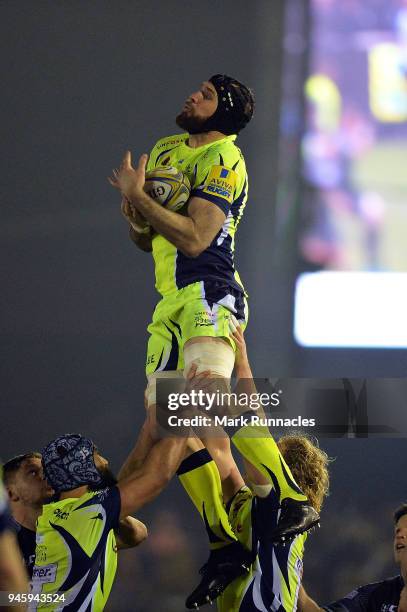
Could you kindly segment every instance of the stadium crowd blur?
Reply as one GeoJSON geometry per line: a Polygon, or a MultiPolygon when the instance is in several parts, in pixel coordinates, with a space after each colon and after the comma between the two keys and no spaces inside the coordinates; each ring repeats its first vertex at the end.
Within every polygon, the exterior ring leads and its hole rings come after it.
{"type": "Polygon", "coordinates": [[[332,270],[404,270],[407,259],[406,249],[399,228],[405,226],[404,197],[405,181],[404,162],[407,149],[407,3],[403,0],[361,2],[357,0],[349,0],[339,3],[332,0],[312,0],[311,5],[312,18],[309,69],[305,90],[307,102],[307,124],[303,141],[303,175],[307,186],[305,204],[303,210],[305,227],[300,241],[301,255],[309,265],[332,270]]]}

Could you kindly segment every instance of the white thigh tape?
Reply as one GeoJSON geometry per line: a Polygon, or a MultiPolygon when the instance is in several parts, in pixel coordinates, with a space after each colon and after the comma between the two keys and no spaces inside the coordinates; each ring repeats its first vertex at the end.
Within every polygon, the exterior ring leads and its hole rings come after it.
{"type": "Polygon", "coordinates": [[[193,362],[198,365],[197,374],[207,370],[211,372],[215,376],[220,376],[228,379],[231,377],[234,365],[235,356],[232,347],[225,342],[213,341],[209,339],[202,342],[196,342],[188,344],[184,347],[184,359],[185,365],[184,374],[186,376],[193,362]]]}

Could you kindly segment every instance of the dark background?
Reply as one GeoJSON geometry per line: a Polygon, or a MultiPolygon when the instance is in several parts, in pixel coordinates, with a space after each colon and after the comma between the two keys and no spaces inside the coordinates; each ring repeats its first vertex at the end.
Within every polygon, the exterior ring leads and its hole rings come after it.
{"type": "MultiPolygon", "coordinates": [[[[136,158],[162,136],[178,132],[173,120],[187,96],[212,74],[225,71],[256,90],[256,117],[238,139],[247,161],[251,193],[237,241],[237,264],[250,296],[251,316],[246,338],[256,376],[400,376],[406,374],[404,351],[306,350],[295,347],[291,336],[296,243],[288,240],[277,253],[273,240],[275,233],[275,204],[279,178],[278,144],[283,42],[283,2],[266,0],[146,1],[5,1],[0,2],[2,86],[2,117],[3,179],[1,183],[1,426],[0,453],[3,458],[41,446],[64,431],[78,431],[91,436],[118,469],[142,424],[146,330],[157,297],[153,285],[153,266],[149,255],[139,252],[129,240],[118,197],[105,179],[128,147],[136,158]]],[[[384,577],[391,568],[391,509],[406,498],[405,440],[321,440],[321,446],[338,459],[332,465],[332,493],[326,506],[325,525],[310,543],[305,562],[305,582],[311,593],[327,601],[361,582],[384,577]],[[328,564],[334,569],[325,577],[328,564]]],[[[194,572],[205,558],[205,539],[200,522],[176,481],[142,515],[150,527],[150,540],[137,551],[126,553],[108,610],[141,611],[181,610],[183,598],[196,581],[194,572]]]]}

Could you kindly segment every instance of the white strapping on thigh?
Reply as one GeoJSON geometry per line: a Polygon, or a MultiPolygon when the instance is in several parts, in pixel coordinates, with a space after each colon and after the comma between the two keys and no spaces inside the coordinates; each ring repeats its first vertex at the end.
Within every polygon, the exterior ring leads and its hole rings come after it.
{"type": "Polygon", "coordinates": [[[210,370],[214,376],[221,376],[228,379],[231,377],[234,365],[235,355],[232,347],[225,342],[215,342],[208,338],[208,340],[186,344],[184,348],[184,360],[185,364],[184,375],[186,376],[193,362],[198,365],[197,374],[206,370],[210,370]]]}

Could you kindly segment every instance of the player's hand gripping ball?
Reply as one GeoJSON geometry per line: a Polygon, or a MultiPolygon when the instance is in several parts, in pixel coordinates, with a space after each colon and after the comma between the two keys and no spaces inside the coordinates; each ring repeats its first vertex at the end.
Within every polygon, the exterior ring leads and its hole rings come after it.
{"type": "Polygon", "coordinates": [[[189,199],[191,188],[188,177],[181,171],[176,168],[171,166],[166,167],[158,167],[146,173],[144,190],[150,197],[163,206],[172,211],[177,211],[183,207],[189,199]]]}

